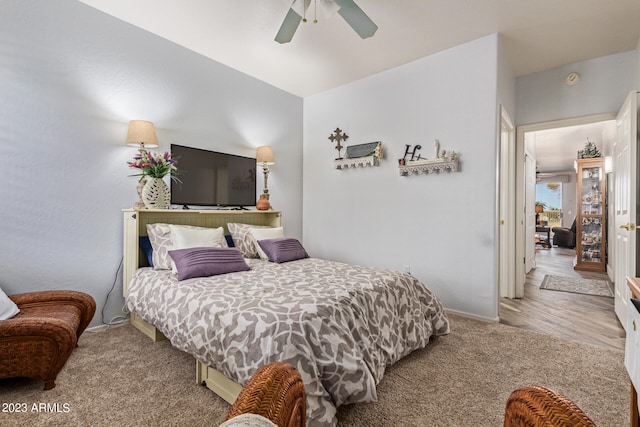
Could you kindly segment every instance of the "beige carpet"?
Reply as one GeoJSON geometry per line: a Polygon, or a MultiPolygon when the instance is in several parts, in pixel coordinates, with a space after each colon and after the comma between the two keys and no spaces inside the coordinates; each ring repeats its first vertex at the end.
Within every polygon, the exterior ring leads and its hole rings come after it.
{"type": "MultiPolygon", "coordinates": [[[[629,385],[621,351],[551,337],[499,324],[489,324],[452,315],[452,334],[434,341],[424,350],[416,352],[389,369],[379,385],[379,403],[346,406],[339,409],[339,426],[501,426],[505,402],[510,392],[521,385],[540,384],[564,393],[578,404],[600,427],[628,425],[629,402],[629,385]]],[[[25,379],[0,379],[0,426],[217,426],[223,419],[230,406],[204,387],[195,384],[195,366],[191,357],[172,348],[168,342],[153,343],[129,325],[98,333],[86,333],[58,378],[56,389],[44,393],[41,381],[25,379]],[[27,413],[6,413],[8,403],[26,404],[27,413]],[[50,412],[35,412],[43,404],[50,412]]]]}

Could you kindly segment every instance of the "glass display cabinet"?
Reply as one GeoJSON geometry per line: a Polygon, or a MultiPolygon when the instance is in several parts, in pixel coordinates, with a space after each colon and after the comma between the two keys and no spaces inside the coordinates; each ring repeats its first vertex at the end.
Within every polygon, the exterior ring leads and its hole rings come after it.
{"type": "Polygon", "coordinates": [[[576,257],[575,270],[582,270],[602,272],[606,271],[606,181],[604,158],[577,159],[577,180],[576,257]]]}

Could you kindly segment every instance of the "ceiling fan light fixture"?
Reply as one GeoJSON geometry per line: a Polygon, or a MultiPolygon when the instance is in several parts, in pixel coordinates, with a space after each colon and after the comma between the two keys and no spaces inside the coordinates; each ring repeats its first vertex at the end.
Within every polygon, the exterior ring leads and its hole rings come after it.
{"type": "MultiPolygon", "coordinates": [[[[324,11],[326,16],[329,17],[337,12],[358,35],[363,39],[373,36],[379,27],[357,6],[353,0],[319,0],[321,7],[324,11]]],[[[287,43],[291,41],[301,21],[307,23],[307,18],[306,14],[312,0],[294,0],[275,38],[278,43],[287,43]]],[[[313,0],[314,4],[314,18],[313,22],[317,24],[317,6],[318,0],[313,0]]]]}
{"type": "Polygon", "coordinates": [[[324,12],[325,16],[325,18],[328,18],[334,15],[340,10],[340,7],[335,0],[320,0],[321,7],[324,12]]]}

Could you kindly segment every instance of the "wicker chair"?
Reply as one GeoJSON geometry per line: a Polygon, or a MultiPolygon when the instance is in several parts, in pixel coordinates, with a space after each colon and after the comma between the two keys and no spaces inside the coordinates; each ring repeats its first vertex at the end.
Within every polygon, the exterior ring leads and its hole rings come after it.
{"type": "Polygon", "coordinates": [[[542,386],[526,386],[517,389],[511,393],[506,405],[504,423],[504,427],[596,427],[595,423],[578,407],[570,400],[561,394],[542,386]]]}
{"type": "Polygon", "coordinates": [[[0,321],[0,378],[26,377],[44,379],[44,390],[54,389],[57,376],[77,344],[78,339],[93,318],[96,306],[94,299],[89,295],[81,292],[56,290],[26,293],[9,296],[19,308],[20,312],[12,318],[0,321]]]}
{"type": "Polygon", "coordinates": [[[304,427],[306,423],[306,398],[303,381],[298,371],[289,364],[282,362],[275,362],[263,366],[253,375],[241,392],[228,414],[227,420],[246,413],[256,414],[268,419],[279,427],[304,427]]]}

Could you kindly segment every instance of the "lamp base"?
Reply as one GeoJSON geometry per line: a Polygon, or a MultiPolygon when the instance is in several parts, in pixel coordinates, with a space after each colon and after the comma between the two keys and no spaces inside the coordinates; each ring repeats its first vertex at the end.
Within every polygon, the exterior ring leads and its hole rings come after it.
{"type": "Polygon", "coordinates": [[[256,203],[256,209],[259,210],[269,210],[271,207],[270,203],[265,194],[261,194],[259,199],[256,203]]]}
{"type": "Polygon", "coordinates": [[[146,183],[146,179],[142,178],[139,182],[136,188],[139,199],[133,206],[133,209],[138,210],[147,209],[146,205],[142,199],[142,189],[146,183]]]}

